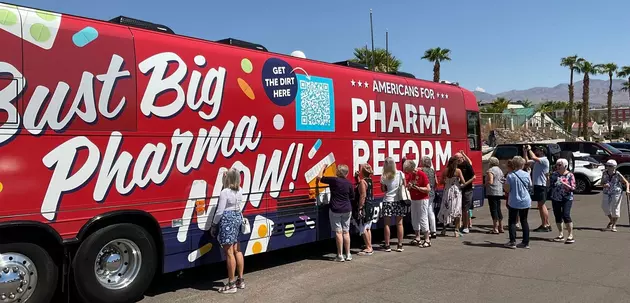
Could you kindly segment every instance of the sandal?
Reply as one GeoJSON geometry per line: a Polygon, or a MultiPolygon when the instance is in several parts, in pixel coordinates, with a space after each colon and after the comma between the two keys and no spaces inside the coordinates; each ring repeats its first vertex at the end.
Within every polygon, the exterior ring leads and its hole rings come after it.
{"type": "Polygon", "coordinates": [[[237,292],[236,281],[233,281],[229,282],[225,285],[223,287],[219,288],[218,292],[224,294],[232,294],[237,292]]]}
{"type": "Polygon", "coordinates": [[[423,242],[419,244],[419,247],[423,248],[427,248],[431,247],[431,242],[429,241],[423,241],[423,242]]]}
{"type": "Polygon", "coordinates": [[[418,246],[421,242],[420,240],[414,239],[410,242],[411,247],[412,246],[418,246]]]}
{"type": "Polygon", "coordinates": [[[239,289],[245,289],[246,285],[243,278],[237,278],[236,283],[236,287],[239,289]]]}
{"type": "Polygon", "coordinates": [[[497,230],[490,230],[492,231],[488,231],[487,234],[499,234],[499,231],[497,230]]]}
{"type": "Polygon", "coordinates": [[[565,241],[564,237],[562,236],[558,236],[554,238],[553,241],[556,242],[561,242],[565,241]]]}
{"type": "Polygon", "coordinates": [[[373,253],[373,249],[372,251],[368,251],[364,250],[362,251],[361,251],[357,254],[360,256],[371,256],[373,253]]]}

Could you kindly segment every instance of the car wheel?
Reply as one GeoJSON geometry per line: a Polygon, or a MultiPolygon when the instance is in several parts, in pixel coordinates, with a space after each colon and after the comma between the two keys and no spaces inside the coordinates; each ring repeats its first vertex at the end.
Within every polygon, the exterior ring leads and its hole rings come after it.
{"type": "Polygon", "coordinates": [[[137,225],[124,223],[105,227],[92,234],[81,244],[73,261],[73,266],[76,286],[79,293],[86,302],[97,303],[118,303],[131,302],[141,297],[150,284],[155,274],[158,262],[157,250],[152,236],[143,228],[137,225]]]}
{"type": "Polygon", "coordinates": [[[575,193],[580,194],[590,193],[591,191],[591,186],[589,181],[586,177],[582,176],[576,176],[576,184],[575,193]]]}

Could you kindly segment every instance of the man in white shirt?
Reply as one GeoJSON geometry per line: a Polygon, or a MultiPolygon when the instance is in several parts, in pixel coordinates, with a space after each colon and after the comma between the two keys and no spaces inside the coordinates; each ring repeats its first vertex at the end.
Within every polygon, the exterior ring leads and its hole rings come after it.
{"type": "Polygon", "coordinates": [[[536,232],[551,232],[552,229],[549,223],[549,214],[545,203],[547,199],[547,185],[550,165],[549,161],[545,155],[545,149],[541,147],[537,147],[533,152],[530,145],[525,146],[525,158],[532,168],[532,179],[534,187],[534,193],[532,196],[532,200],[537,202],[542,225],[533,230],[536,232]]]}

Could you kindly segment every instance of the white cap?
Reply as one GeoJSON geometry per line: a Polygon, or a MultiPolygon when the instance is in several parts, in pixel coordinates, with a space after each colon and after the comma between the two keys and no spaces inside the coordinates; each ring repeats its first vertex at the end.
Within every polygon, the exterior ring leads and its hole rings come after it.
{"type": "Polygon", "coordinates": [[[306,57],[304,53],[305,52],[303,52],[299,50],[296,50],[291,53],[291,56],[305,59],[306,57]]]}
{"type": "Polygon", "coordinates": [[[617,166],[617,162],[615,160],[612,159],[608,160],[605,164],[605,166],[611,166],[615,167],[617,166]]]}

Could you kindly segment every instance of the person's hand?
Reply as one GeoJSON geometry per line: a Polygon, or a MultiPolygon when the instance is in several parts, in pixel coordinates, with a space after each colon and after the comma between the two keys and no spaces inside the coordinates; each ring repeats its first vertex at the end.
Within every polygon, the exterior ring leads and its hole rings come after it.
{"type": "Polygon", "coordinates": [[[609,184],[605,184],[604,183],[603,188],[608,188],[611,186],[609,184]]]}
{"type": "Polygon", "coordinates": [[[210,230],[210,233],[212,237],[216,238],[218,233],[218,229],[217,225],[213,225],[210,230]]]}
{"type": "Polygon", "coordinates": [[[473,181],[476,180],[476,175],[473,175],[472,179],[473,181]]]}

